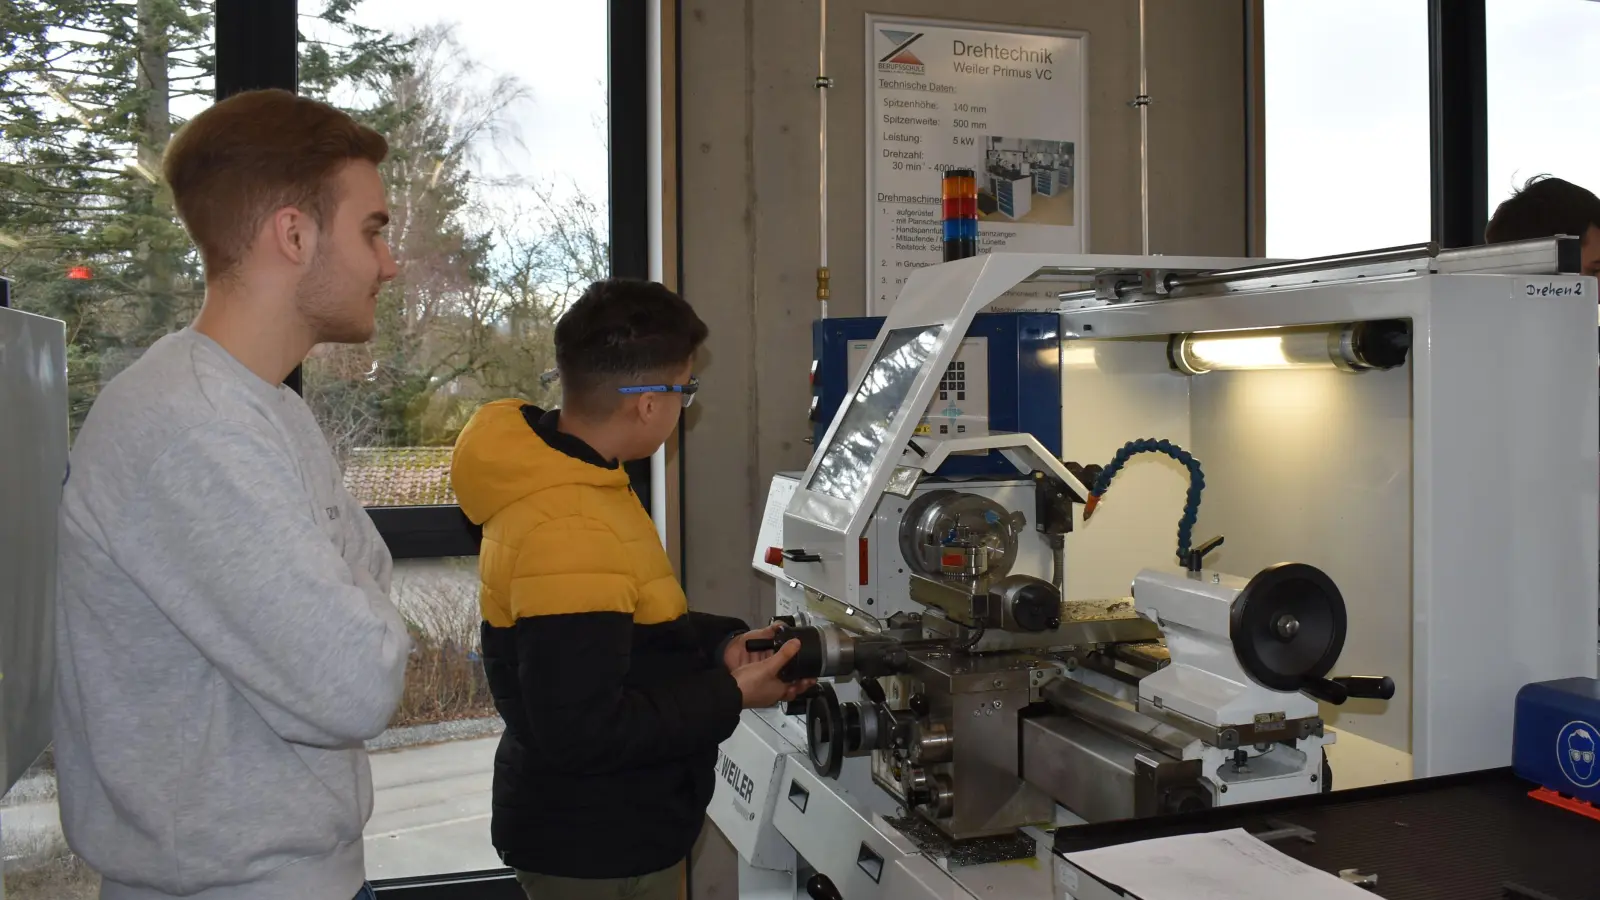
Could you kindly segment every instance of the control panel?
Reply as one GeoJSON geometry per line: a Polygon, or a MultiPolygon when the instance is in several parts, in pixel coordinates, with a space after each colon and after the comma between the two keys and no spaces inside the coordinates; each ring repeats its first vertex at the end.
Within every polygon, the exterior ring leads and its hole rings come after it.
{"type": "MultiPolygon", "coordinates": [[[[996,432],[1026,432],[1034,434],[1048,450],[1059,455],[1061,448],[1061,353],[1058,316],[1054,313],[1020,312],[977,315],[917,426],[916,435],[933,439],[986,436],[996,432]]],[[[816,443],[821,443],[833,418],[869,357],[884,318],[830,318],[813,323],[812,397],[810,415],[816,443]]],[[[937,474],[953,476],[1015,475],[1015,468],[997,453],[952,456],[937,474]]]]}

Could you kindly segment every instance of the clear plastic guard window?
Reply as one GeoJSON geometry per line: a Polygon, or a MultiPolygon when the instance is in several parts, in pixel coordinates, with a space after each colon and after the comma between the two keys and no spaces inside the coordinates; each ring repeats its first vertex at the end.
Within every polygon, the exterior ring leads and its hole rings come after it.
{"type": "Polygon", "coordinates": [[[847,502],[854,508],[863,502],[871,478],[873,463],[892,431],[895,415],[904,406],[919,373],[940,350],[945,328],[943,324],[895,329],[887,334],[807,485],[808,490],[828,495],[847,502]]]}

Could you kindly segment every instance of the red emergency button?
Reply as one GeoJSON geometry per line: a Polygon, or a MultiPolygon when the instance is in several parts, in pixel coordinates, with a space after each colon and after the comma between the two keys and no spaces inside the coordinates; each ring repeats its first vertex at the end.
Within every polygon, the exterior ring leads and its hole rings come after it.
{"type": "Polygon", "coordinates": [[[784,558],[782,549],[778,547],[769,547],[765,552],[765,561],[767,565],[781,567],[783,563],[784,558]]]}

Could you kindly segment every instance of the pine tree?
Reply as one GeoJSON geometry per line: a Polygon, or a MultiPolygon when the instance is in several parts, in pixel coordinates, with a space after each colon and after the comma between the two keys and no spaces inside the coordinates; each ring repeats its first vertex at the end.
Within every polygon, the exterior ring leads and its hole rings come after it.
{"type": "MultiPolygon", "coordinates": [[[[511,111],[528,93],[511,77],[484,77],[447,28],[429,28],[408,37],[360,26],[351,15],[361,0],[323,0],[321,12],[301,18],[299,91],[338,105],[387,136],[391,152],[382,169],[394,218],[389,237],[401,266],[400,276],[380,294],[378,338],[364,347],[320,348],[306,364],[305,393],[336,451],[358,446],[449,443],[473,407],[487,396],[549,397],[537,376],[553,364],[550,332],[556,315],[607,266],[603,205],[580,196],[563,202],[529,176],[494,185],[483,181],[476,154],[511,140],[511,111]],[[489,195],[525,198],[514,210],[485,208],[489,195]]],[[[160,176],[160,157],[177,126],[210,103],[215,73],[211,0],[8,0],[0,5],[0,273],[12,278],[17,306],[67,322],[72,425],[76,431],[101,387],[159,337],[189,322],[203,298],[202,269],[160,176]]]]}
{"type": "MultiPolygon", "coordinates": [[[[14,0],[0,5],[0,272],[13,279],[14,302],[21,308],[64,320],[68,330],[72,422],[80,424],[99,388],[160,336],[188,322],[204,293],[198,257],[173,212],[171,197],[160,178],[160,158],[177,125],[209,102],[215,81],[212,2],[203,0],[14,0]]],[[[395,71],[403,48],[393,37],[354,26],[347,17],[359,0],[334,0],[323,15],[333,32],[348,41],[311,44],[303,68],[310,89],[328,94],[343,84],[357,84],[395,71]]]]}

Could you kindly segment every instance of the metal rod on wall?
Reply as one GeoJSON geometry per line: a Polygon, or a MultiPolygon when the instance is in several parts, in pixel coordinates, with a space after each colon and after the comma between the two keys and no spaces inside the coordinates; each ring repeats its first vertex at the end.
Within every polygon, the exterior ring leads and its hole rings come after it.
{"type": "Polygon", "coordinates": [[[818,93],[819,105],[819,267],[817,273],[817,295],[820,319],[828,318],[829,283],[830,275],[828,259],[828,129],[827,102],[828,90],[832,85],[832,79],[826,75],[826,64],[827,0],[819,0],[819,48],[818,73],[814,85],[818,93]]]}
{"type": "Polygon", "coordinates": [[[1138,108],[1140,115],[1141,204],[1142,254],[1147,255],[1151,253],[1149,226],[1149,148],[1148,115],[1150,100],[1148,93],[1146,53],[1146,0],[1139,0],[1139,60],[1140,72],[1139,91],[1133,104],[1138,108]]]}
{"type": "MultiPolygon", "coordinates": [[[[647,194],[647,275],[653,282],[667,282],[664,258],[663,212],[664,202],[663,169],[664,132],[662,103],[663,71],[661,24],[662,18],[661,0],[646,0],[646,45],[645,50],[647,194]]],[[[663,548],[668,547],[667,530],[668,511],[667,494],[667,451],[664,443],[649,458],[650,512],[663,548]]]]}

